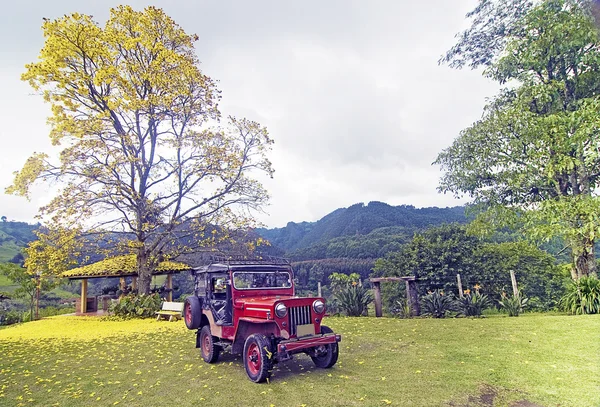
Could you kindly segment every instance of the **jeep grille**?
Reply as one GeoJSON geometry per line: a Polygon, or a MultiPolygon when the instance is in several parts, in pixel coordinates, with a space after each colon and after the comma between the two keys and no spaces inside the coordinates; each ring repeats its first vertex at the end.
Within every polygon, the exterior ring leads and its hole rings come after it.
{"type": "Polygon", "coordinates": [[[296,335],[296,327],[299,325],[309,324],[312,323],[311,312],[311,308],[309,304],[308,306],[292,307],[288,309],[289,314],[290,330],[290,335],[296,335]]]}

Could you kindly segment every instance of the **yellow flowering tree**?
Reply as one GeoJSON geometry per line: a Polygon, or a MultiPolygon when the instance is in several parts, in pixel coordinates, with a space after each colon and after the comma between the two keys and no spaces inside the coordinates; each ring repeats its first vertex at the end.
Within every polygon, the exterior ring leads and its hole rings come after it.
{"type": "Polygon", "coordinates": [[[57,160],[45,153],[33,153],[6,192],[28,197],[35,182],[56,182],[56,196],[39,211],[53,230],[72,227],[85,234],[87,245],[93,236],[102,237],[107,232],[123,234],[129,252],[136,255],[140,292],[149,292],[151,273],[164,254],[173,256],[227,236],[224,231],[250,225],[253,219],[250,209],[257,209],[267,201],[268,194],[253,175],[260,172],[272,176],[271,164],[266,155],[272,143],[265,128],[253,121],[229,117],[226,124],[221,124],[218,104],[220,93],[213,80],[201,71],[194,47],[197,36],[188,34],[160,9],[151,6],[139,12],[125,5],[112,10],[103,28],[89,16],[75,13],[55,20],[45,20],[42,27],[46,39],[38,61],[27,65],[22,78],[43,95],[52,108],[50,137],[53,144],[62,148],[57,160]]]}

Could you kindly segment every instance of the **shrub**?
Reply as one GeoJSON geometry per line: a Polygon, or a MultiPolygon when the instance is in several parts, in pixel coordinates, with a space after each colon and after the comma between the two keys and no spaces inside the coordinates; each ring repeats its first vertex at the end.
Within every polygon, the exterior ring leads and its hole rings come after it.
{"type": "Polygon", "coordinates": [[[49,306],[48,307],[40,308],[39,312],[39,316],[40,318],[58,315],[73,313],[75,312],[75,307],[73,306],[65,306],[61,307],[49,306]]]}
{"type": "Polygon", "coordinates": [[[452,294],[447,295],[446,296],[442,290],[436,290],[427,294],[422,300],[422,314],[434,317],[435,318],[444,318],[448,313],[456,310],[456,302],[452,294]]]}
{"type": "Polygon", "coordinates": [[[583,277],[578,280],[574,280],[567,288],[567,293],[561,300],[561,304],[564,310],[572,314],[596,314],[600,313],[600,280],[594,277],[583,277]]]}
{"type": "Polygon", "coordinates": [[[408,318],[412,318],[411,310],[407,300],[405,298],[404,300],[396,301],[395,306],[392,310],[394,314],[400,318],[404,319],[408,318]]]}
{"type": "Polygon", "coordinates": [[[488,296],[479,292],[479,291],[472,292],[474,293],[468,292],[462,297],[458,299],[457,304],[457,309],[459,312],[459,314],[469,317],[478,317],[482,315],[483,310],[490,307],[492,303],[488,296]]]}
{"type": "Polygon", "coordinates": [[[509,297],[504,293],[502,293],[502,298],[499,302],[502,309],[508,312],[509,317],[515,317],[522,313],[524,308],[527,306],[529,299],[525,297],[521,297],[520,293],[516,295],[509,297]]]}
{"type": "Polygon", "coordinates": [[[161,297],[157,294],[143,295],[135,295],[131,294],[126,296],[121,297],[119,301],[111,305],[109,310],[113,315],[124,318],[143,318],[154,317],[156,311],[160,311],[161,307],[161,297]]]}
{"type": "MultiPolygon", "coordinates": [[[[23,318],[23,316],[22,312],[21,312],[13,310],[10,311],[0,312],[0,326],[10,325],[22,322],[23,318]]],[[[29,315],[28,312],[27,315],[29,315]]]]}
{"type": "Polygon", "coordinates": [[[354,282],[353,284],[344,286],[339,288],[334,296],[338,303],[339,308],[344,311],[345,311],[348,316],[361,316],[367,312],[368,304],[373,301],[372,293],[367,289],[361,285],[354,282]]]}

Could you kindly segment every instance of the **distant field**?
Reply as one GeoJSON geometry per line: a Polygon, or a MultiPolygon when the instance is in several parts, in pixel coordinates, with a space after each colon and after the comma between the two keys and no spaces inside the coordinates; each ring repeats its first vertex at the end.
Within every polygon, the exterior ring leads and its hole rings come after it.
{"type": "Polygon", "coordinates": [[[0,263],[5,262],[7,262],[20,252],[21,248],[12,242],[6,242],[1,245],[0,246],[0,263]]]}
{"type": "Polygon", "coordinates": [[[600,403],[600,316],[526,315],[517,318],[499,317],[480,319],[425,319],[403,320],[380,318],[329,318],[326,323],[343,335],[339,363],[331,370],[316,370],[309,358],[302,356],[276,367],[271,383],[259,385],[247,381],[241,360],[226,353],[216,365],[205,365],[194,346],[194,333],[185,329],[183,322],[129,321],[104,321],[89,317],[56,317],[0,330],[0,405],[15,406],[173,406],[260,406],[268,407],[367,406],[537,407],[542,406],[598,407],[600,403]]]}

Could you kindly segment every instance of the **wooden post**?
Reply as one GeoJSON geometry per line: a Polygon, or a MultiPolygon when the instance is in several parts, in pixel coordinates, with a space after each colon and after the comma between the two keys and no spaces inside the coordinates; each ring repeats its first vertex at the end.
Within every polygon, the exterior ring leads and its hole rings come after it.
{"type": "Polygon", "coordinates": [[[173,275],[169,274],[167,276],[167,297],[167,301],[172,302],[172,276],[173,275]]]}
{"type": "Polygon", "coordinates": [[[132,290],[136,290],[137,288],[137,277],[132,277],[132,290]]]}
{"type": "Polygon", "coordinates": [[[382,315],[382,303],[381,298],[380,283],[379,281],[376,281],[372,282],[374,290],[375,312],[375,316],[377,317],[381,317],[382,315]]]}
{"type": "Polygon", "coordinates": [[[81,298],[80,309],[80,313],[86,313],[87,311],[87,279],[82,279],[81,288],[81,298]]]}
{"type": "Polygon", "coordinates": [[[35,319],[38,320],[39,318],[39,310],[40,290],[40,276],[38,275],[36,275],[36,302],[35,319]]]}
{"type": "Polygon", "coordinates": [[[120,289],[123,293],[125,291],[126,287],[126,281],[124,277],[120,277],[120,289]]]}
{"type": "Polygon", "coordinates": [[[461,299],[463,296],[463,291],[461,279],[460,274],[457,274],[457,281],[459,296],[461,299]]]}
{"type": "Polygon", "coordinates": [[[317,295],[318,297],[322,297],[322,291],[321,282],[318,282],[318,291],[317,295]]]}
{"type": "Polygon", "coordinates": [[[410,312],[411,316],[420,316],[420,307],[418,295],[418,290],[417,286],[416,277],[412,276],[402,277],[406,284],[407,302],[410,308],[410,312]]]}
{"type": "Polygon", "coordinates": [[[518,290],[516,277],[514,271],[515,270],[510,270],[511,282],[512,282],[513,294],[515,297],[519,294],[518,290]]]}

